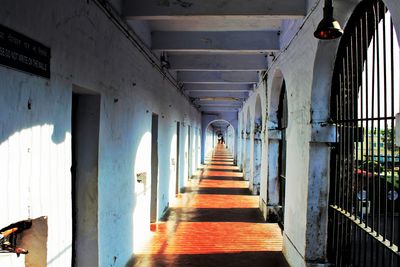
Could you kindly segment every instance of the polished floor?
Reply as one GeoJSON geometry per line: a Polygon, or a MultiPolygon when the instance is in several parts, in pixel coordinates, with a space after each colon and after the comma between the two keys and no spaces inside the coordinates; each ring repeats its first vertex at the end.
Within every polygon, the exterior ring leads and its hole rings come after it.
{"type": "Polygon", "coordinates": [[[153,237],[133,258],[127,266],[218,266],[275,267],[288,266],[282,254],[282,238],[280,228],[275,224],[268,224],[264,222],[258,208],[258,197],[252,195],[248,189],[248,182],[243,180],[243,175],[234,164],[231,154],[220,144],[207,161],[205,166],[199,171],[198,178],[190,180],[190,186],[186,187],[183,193],[178,196],[178,201],[170,209],[161,222],[151,225],[153,237]]]}

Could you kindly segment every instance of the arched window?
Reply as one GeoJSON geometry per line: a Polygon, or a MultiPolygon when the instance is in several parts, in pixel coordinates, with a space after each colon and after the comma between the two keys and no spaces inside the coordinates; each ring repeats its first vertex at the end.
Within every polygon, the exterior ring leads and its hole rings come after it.
{"type": "Polygon", "coordinates": [[[347,25],[339,47],[332,83],[331,104],[331,116],[337,130],[337,141],[332,154],[330,190],[329,237],[329,257],[331,262],[338,266],[399,266],[399,198],[399,150],[394,144],[395,115],[399,112],[399,47],[390,14],[382,1],[372,0],[365,0],[359,4],[347,25]]]}

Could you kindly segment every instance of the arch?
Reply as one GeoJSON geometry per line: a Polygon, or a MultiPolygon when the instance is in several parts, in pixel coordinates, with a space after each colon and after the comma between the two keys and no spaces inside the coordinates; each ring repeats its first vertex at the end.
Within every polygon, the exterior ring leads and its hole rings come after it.
{"type": "Polygon", "coordinates": [[[245,158],[245,149],[246,131],[246,125],[245,114],[243,113],[241,113],[241,126],[240,141],[240,145],[241,149],[240,154],[240,169],[243,170],[244,170],[245,158]]]}
{"type": "Polygon", "coordinates": [[[217,122],[222,122],[227,124],[228,125],[227,127],[231,126],[233,129],[234,127],[231,122],[227,121],[229,120],[221,119],[216,119],[211,121],[207,124],[206,128],[210,127],[211,125],[217,122]]]}
{"type": "Polygon", "coordinates": [[[260,195],[260,188],[261,172],[262,150],[263,148],[261,136],[263,126],[262,111],[261,98],[259,93],[256,98],[256,102],[254,111],[254,115],[253,146],[253,165],[252,186],[252,190],[253,194],[260,195]]]}
{"type": "Polygon", "coordinates": [[[267,186],[268,212],[267,217],[270,222],[279,222],[282,228],[284,224],[284,212],[285,178],[286,162],[286,136],[285,132],[288,119],[287,108],[286,85],[282,71],[278,69],[274,72],[271,85],[270,97],[269,114],[267,123],[268,127],[268,182],[267,186]]]}
{"type": "MultiPolygon", "coordinates": [[[[397,76],[400,68],[398,39],[390,34],[393,30],[390,24],[391,15],[382,0],[362,1],[356,8],[349,20],[346,30],[340,42],[332,80],[331,99],[332,121],[337,126],[336,145],[331,154],[331,175],[329,204],[331,213],[329,219],[329,240],[328,244],[330,261],[336,265],[366,266],[370,261],[382,266],[388,266],[393,256],[398,256],[388,244],[399,244],[397,238],[393,235],[387,235],[386,230],[379,226],[386,225],[392,229],[396,227],[394,223],[395,213],[399,212],[398,201],[393,200],[393,191],[398,191],[398,176],[394,175],[394,166],[398,164],[395,159],[399,157],[399,150],[394,145],[392,135],[395,125],[395,116],[399,111],[399,80],[397,76]],[[347,230],[343,232],[350,240],[347,244],[343,245],[336,242],[337,233],[335,229],[340,224],[338,215],[345,211],[349,216],[358,217],[364,223],[361,227],[366,239],[371,238],[369,245],[366,241],[358,241],[357,247],[353,247],[356,241],[354,233],[347,230]],[[376,247],[376,251],[370,255],[363,250],[368,246],[376,247]],[[382,242],[375,242],[374,236],[382,236],[385,243],[379,248],[382,242]],[[351,56],[352,64],[347,63],[351,56]],[[358,254],[362,257],[351,257],[358,254]],[[344,181],[341,185],[337,185],[340,181],[344,181]],[[338,195],[343,196],[340,201],[338,195]]],[[[350,227],[356,224],[350,223],[350,227]]]]}
{"type": "Polygon", "coordinates": [[[284,83],[284,77],[282,72],[279,68],[274,72],[271,86],[269,111],[268,116],[268,128],[271,129],[277,129],[278,125],[278,118],[279,100],[281,92],[283,81],[284,83]]]}
{"type": "Polygon", "coordinates": [[[260,121],[258,122],[262,123],[262,109],[261,98],[259,94],[258,94],[256,98],[256,103],[255,107],[254,116],[255,121],[260,121]]]}
{"type": "Polygon", "coordinates": [[[235,152],[236,134],[235,128],[231,122],[227,120],[223,119],[215,119],[210,121],[209,121],[205,128],[206,130],[206,134],[210,135],[212,133],[210,132],[215,133],[211,136],[206,137],[209,141],[212,137],[212,142],[208,141],[206,144],[208,150],[212,149],[216,143],[216,139],[219,134],[223,135],[224,142],[226,146],[234,156],[235,152]],[[219,124],[215,126],[214,126],[212,130],[209,128],[214,124],[219,124]]]}
{"type": "MultiPolygon", "coordinates": [[[[205,157],[208,149],[212,149],[214,147],[213,142],[215,141],[212,136],[212,131],[209,130],[209,126],[212,122],[221,121],[225,121],[231,125],[233,129],[236,137],[237,136],[238,122],[238,118],[235,116],[221,116],[212,114],[208,115],[202,114],[201,133],[201,147],[200,145],[201,153],[201,163],[205,164],[204,163],[205,157]]],[[[236,138],[232,143],[231,148],[232,152],[235,162],[236,162],[237,158],[237,154],[236,150],[238,139],[236,138]]]]}
{"type": "MultiPolygon", "coordinates": [[[[308,199],[320,199],[315,203],[309,203],[307,206],[307,215],[306,220],[309,227],[305,235],[306,240],[313,240],[306,248],[304,253],[307,260],[311,260],[326,259],[328,227],[328,200],[330,160],[330,144],[335,142],[335,127],[330,122],[330,93],[332,84],[333,68],[339,43],[339,40],[327,41],[318,41],[314,62],[310,109],[310,120],[311,124],[310,135],[308,173],[310,174],[308,178],[308,199]]],[[[335,6],[335,17],[342,25],[345,28],[350,17],[359,1],[342,1],[340,4],[335,6]]]]}
{"type": "MultiPolygon", "coordinates": [[[[311,122],[315,124],[325,124],[330,118],[330,94],[332,85],[333,69],[337,53],[339,43],[339,39],[331,42],[319,41],[317,51],[315,56],[312,87],[311,104],[311,122]]],[[[345,30],[352,14],[354,13],[356,8],[361,1],[342,1],[339,5],[335,6],[335,15],[337,19],[343,23],[345,30]]],[[[383,0],[383,1],[391,13],[398,41],[400,44],[400,2],[396,0],[383,0]]],[[[317,132],[328,135],[331,133],[323,130],[321,133],[320,129],[316,129],[312,133],[314,136],[317,132]]],[[[322,136],[317,138],[323,138],[322,136]]]]}
{"type": "MultiPolygon", "coordinates": [[[[318,203],[312,203],[308,205],[307,212],[307,225],[313,226],[308,228],[306,235],[306,240],[313,240],[306,249],[305,256],[308,260],[313,260],[326,258],[326,246],[328,215],[328,198],[330,174],[330,157],[331,149],[330,145],[336,141],[336,135],[335,128],[331,122],[331,107],[330,102],[333,74],[333,69],[335,64],[340,39],[335,41],[319,41],[315,56],[312,85],[310,117],[311,121],[311,129],[309,159],[309,168],[308,173],[310,173],[308,184],[309,199],[319,199],[318,203]]],[[[344,27],[346,32],[351,17],[357,7],[362,1],[341,1],[340,4],[335,5],[335,17],[341,22],[344,27]]],[[[396,0],[383,0],[392,14],[397,37],[399,39],[400,25],[400,2],[396,0]]]]}
{"type": "Polygon", "coordinates": [[[244,154],[244,178],[249,181],[251,178],[252,168],[251,164],[252,148],[252,142],[251,138],[252,134],[252,124],[251,116],[250,107],[248,107],[246,112],[244,113],[246,114],[245,125],[244,141],[245,145],[244,154]]]}

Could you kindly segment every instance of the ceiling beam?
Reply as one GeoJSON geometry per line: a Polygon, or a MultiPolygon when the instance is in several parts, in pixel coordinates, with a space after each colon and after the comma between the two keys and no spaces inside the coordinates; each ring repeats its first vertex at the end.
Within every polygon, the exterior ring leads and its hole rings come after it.
{"type": "Polygon", "coordinates": [[[172,52],[176,51],[185,52],[229,52],[250,53],[277,52],[280,48],[279,35],[277,31],[245,31],[209,32],[185,32],[170,31],[166,32],[152,32],[152,49],[156,51],[163,51],[172,52]]]}
{"type": "Polygon", "coordinates": [[[188,93],[189,97],[194,98],[203,98],[222,97],[232,97],[236,98],[245,99],[248,97],[248,93],[246,92],[205,92],[197,91],[193,91],[188,93]]]}
{"type": "Polygon", "coordinates": [[[242,0],[203,0],[199,1],[189,0],[180,1],[176,0],[149,0],[143,1],[125,0],[123,10],[124,16],[129,18],[149,20],[182,19],[186,19],[188,16],[204,18],[204,16],[210,16],[212,17],[221,16],[225,17],[230,16],[267,16],[273,18],[287,19],[304,17],[306,13],[306,0],[272,0],[268,1],[262,0],[255,0],[243,2],[242,0]]]}
{"type": "Polygon", "coordinates": [[[199,110],[205,112],[236,112],[241,108],[225,107],[200,107],[199,110]]]}
{"type": "Polygon", "coordinates": [[[240,92],[244,93],[248,92],[252,89],[252,85],[244,84],[185,84],[184,87],[184,91],[190,93],[194,92],[211,93],[217,92],[224,93],[240,93],[240,92]]]}
{"type": "Polygon", "coordinates": [[[240,103],[231,103],[227,102],[229,103],[198,103],[197,105],[201,107],[225,107],[238,108],[242,107],[242,104],[240,103]]]}
{"type": "Polygon", "coordinates": [[[238,99],[226,100],[227,101],[221,100],[210,100],[198,99],[194,99],[194,101],[193,102],[199,105],[218,105],[231,106],[242,105],[242,99],[238,99]]]}
{"type": "Polygon", "coordinates": [[[259,82],[259,76],[257,72],[252,72],[248,71],[244,72],[227,71],[221,72],[215,72],[205,71],[207,72],[198,71],[194,72],[190,71],[183,72],[178,72],[178,80],[183,83],[206,84],[253,84],[259,82]]]}
{"type": "Polygon", "coordinates": [[[262,71],[267,69],[267,60],[266,56],[261,54],[255,55],[223,54],[216,55],[169,55],[168,58],[172,70],[182,71],[186,71],[190,70],[195,71],[217,71],[215,70],[224,71],[262,71]]]}

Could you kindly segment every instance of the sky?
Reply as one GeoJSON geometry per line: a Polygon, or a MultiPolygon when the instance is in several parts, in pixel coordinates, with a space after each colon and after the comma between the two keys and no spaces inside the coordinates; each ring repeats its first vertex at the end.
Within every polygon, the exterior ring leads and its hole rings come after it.
{"type": "MultiPolygon", "coordinates": [[[[365,96],[366,92],[364,88],[363,110],[362,112],[364,119],[368,113],[368,117],[385,117],[385,109],[388,116],[394,116],[400,112],[399,106],[400,100],[399,92],[400,90],[400,56],[398,39],[397,38],[396,33],[393,29],[393,52],[391,52],[390,19],[391,15],[387,11],[385,19],[385,26],[382,20],[379,25],[379,50],[377,50],[376,39],[373,38],[368,49],[368,64],[364,64],[363,78],[364,84],[367,77],[366,66],[368,67],[368,87],[367,87],[369,98],[368,104],[369,108],[367,113],[365,96]],[[378,99],[376,97],[373,104],[371,96],[374,88],[375,92],[375,96],[377,95],[377,88],[379,88],[381,98],[380,101],[380,115],[378,111],[378,99]],[[385,108],[385,99],[384,95],[385,85],[384,77],[386,73],[387,106],[385,108]],[[391,105],[392,98],[394,101],[394,114],[392,114],[391,105]],[[391,61],[392,53],[393,55],[393,75],[391,70],[392,66],[391,61]],[[393,76],[394,93],[392,96],[392,76],[393,76]],[[383,48],[386,44],[386,63],[385,60],[384,50],[383,48]],[[385,39],[383,35],[383,27],[385,27],[386,35],[385,39]],[[380,78],[379,85],[378,82],[378,77],[380,78]],[[372,108],[372,103],[374,106],[374,111],[372,108]],[[375,47],[373,44],[375,39],[375,47]],[[379,55],[379,62],[378,59],[378,53],[379,55]]],[[[359,98],[359,114],[361,114],[361,98],[359,98]]],[[[384,122],[381,122],[381,127],[384,127],[384,122]]],[[[366,124],[364,121],[363,125],[365,128],[366,124]]],[[[378,123],[375,123],[375,127],[377,127],[378,123]]],[[[368,126],[371,127],[371,122],[368,126]]],[[[391,128],[390,123],[388,128],[391,128]]]]}

